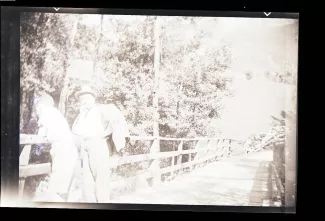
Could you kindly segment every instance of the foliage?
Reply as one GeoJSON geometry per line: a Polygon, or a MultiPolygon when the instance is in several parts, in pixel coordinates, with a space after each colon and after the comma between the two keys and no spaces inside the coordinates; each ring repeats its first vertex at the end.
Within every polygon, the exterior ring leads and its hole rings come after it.
{"type": "MultiPolygon", "coordinates": [[[[77,15],[42,14],[26,13],[22,15],[22,81],[21,86],[24,93],[33,90],[50,92],[58,104],[60,92],[62,89],[68,60],[80,59],[94,61],[94,71],[92,75],[90,84],[94,86],[98,93],[98,102],[103,103],[115,103],[125,115],[130,125],[131,135],[152,135],[153,115],[152,98],[153,100],[154,68],[153,62],[155,49],[154,28],[156,17],[150,16],[136,16],[128,20],[118,16],[104,16],[103,20],[91,25],[82,22],[78,24],[77,34],[73,42],[72,54],[68,54],[71,24],[79,19],[77,15]]],[[[178,137],[213,136],[213,130],[208,127],[210,119],[218,117],[218,103],[226,89],[227,81],[221,75],[231,63],[231,58],[229,44],[214,39],[215,34],[201,25],[205,23],[199,18],[176,17],[162,19],[161,36],[161,71],[160,92],[165,87],[165,93],[159,93],[160,135],[178,137]]],[[[80,82],[72,79],[69,88],[66,117],[71,125],[78,112],[74,93],[80,86],[80,82]]],[[[217,26],[217,20],[207,21],[217,26]]]]}
{"type": "Polygon", "coordinates": [[[36,133],[35,116],[33,110],[33,100],[36,95],[43,91],[50,93],[58,103],[58,96],[62,88],[63,82],[62,80],[65,75],[65,68],[67,65],[67,49],[71,23],[75,22],[77,16],[73,15],[66,15],[46,13],[21,13],[21,47],[20,51],[21,65],[21,99],[22,103],[21,114],[21,128],[24,133],[36,133]]]}
{"type": "Polygon", "coordinates": [[[64,69],[66,56],[66,50],[68,46],[69,30],[71,23],[75,21],[76,16],[72,15],[68,15],[45,13],[22,13],[21,20],[21,88],[25,92],[36,89],[37,91],[44,90],[53,94],[61,89],[63,83],[62,78],[65,74],[64,69]]]}
{"type": "MultiPolygon", "coordinates": [[[[230,66],[231,62],[230,46],[222,40],[218,41],[214,40],[214,33],[210,30],[200,26],[202,22],[202,18],[195,19],[176,17],[166,19],[163,27],[162,40],[162,71],[161,76],[164,83],[162,87],[163,95],[160,100],[160,131],[162,136],[190,137],[203,136],[214,136],[214,131],[209,130],[209,124],[211,119],[219,117],[218,112],[220,106],[218,102],[223,95],[222,91],[226,91],[227,81],[221,74],[230,66]]],[[[214,20],[210,23],[217,25],[217,20],[214,20]]]]}

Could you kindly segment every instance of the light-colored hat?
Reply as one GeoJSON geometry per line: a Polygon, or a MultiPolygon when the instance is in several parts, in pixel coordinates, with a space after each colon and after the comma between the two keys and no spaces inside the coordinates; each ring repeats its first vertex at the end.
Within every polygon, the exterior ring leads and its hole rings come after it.
{"type": "Polygon", "coordinates": [[[94,97],[96,97],[96,93],[93,91],[91,87],[86,85],[87,86],[83,86],[80,91],[76,92],[75,95],[75,96],[78,100],[80,96],[85,94],[89,94],[93,96],[94,97]]]}

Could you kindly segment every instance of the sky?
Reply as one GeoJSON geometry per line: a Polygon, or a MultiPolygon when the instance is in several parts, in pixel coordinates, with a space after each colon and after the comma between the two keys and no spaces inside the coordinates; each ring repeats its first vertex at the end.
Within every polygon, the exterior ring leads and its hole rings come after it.
{"type": "Polygon", "coordinates": [[[247,71],[263,71],[272,69],[275,71],[279,71],[283,65],[277,57],[281,56],[285,56],[286,50],[291,58],[297,53],[298,44],[289,36],[287,31],[284,27],[294,21],[291,19],[271,19],[237,18],[224,18],[220,20],[221,30],[226,40],[232,43],[232,47],[233,57],[236,59],[232,67],[235,72],[244,70],[247,71]]]}
{"type": "Polygon", "coordinates": [[[282,111],[288,111],[290,107],[292,94],[295,89],[292,85],[275,83],[253,79],[248,81],[248,80],[238,78],[233,83],[233,87],[235,95],[232,99],[224,100],[225,108],[222,112],[222,118],[213,122],[216,128],[218,128],[223,131],[224,136],[231,136],[237,139],[244,139],[253,134],[258,133],[267,132],[272,126],[272,120],[271,116],[281,118],[280,113],[282,111]]]}

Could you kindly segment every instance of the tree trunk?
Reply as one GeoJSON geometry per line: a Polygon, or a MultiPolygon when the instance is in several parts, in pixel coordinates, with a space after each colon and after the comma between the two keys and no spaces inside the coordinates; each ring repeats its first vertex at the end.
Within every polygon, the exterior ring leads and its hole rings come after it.
{"type": "Polygon", "coordinates": [[[21,132],[24,126],[24,111],[26,107],[26,93],[21,90],[20,95],[20,130],[21,132]]]}
{"type": "Polygon", "coordinates": [[[27,92],[26,97],[26,108],[24,112],[23,121],[23,133],[30,133],[30,129],[31,130],[29,127],[32,116],[33,110],[33,105],[34,89],[31,91],[27,92]]]}
{"type": "MultiPolygon", "coordinates": [[[[297,115],[295,113],[288,121],[287,128],[290,128],[286,132],[285,146],[284,150],[285,158],[285,206],[290,207],[294,207],[296,204],[296,183],[297,175],[296,177],[297,169],[297,161],[296,163],[297,158],[296,147],[297,149],[296,139],[297,135],[296,126],[297,115]]],[[[298,107],[294,101],[293,109],[294,108],[298,107]]]]}
{"type": "Polygon", "coordinates": [[[178,97],[177,102],[177,107],[176,112],[177,114],[176,119],[179,120],[179,117],[178,117],[180,113],[180,111],[179,113],[180,106],[181,95],[183,87],[183,82],[181,82],[178,89],[178,94],[177,99],[178,97]]]}
{"type": "Polygon", "coordinates": [[[65,115],[66,109],[66,105],[65,105],[67,98],[67,97],[69,90],[70,79],[68,73],[68,68],[70,64],[70,59],[72,52],[75,40],[75,37],[76,35],[79,22],[80,22],[81,16],[79,16],[79,17],[72,27],[72,32],[70,38],[70,42],[69,47],[66,53],[66,59],[64,67],[65,71],[65,75],[63,83],[64,84],[60,95],[59,105],[59,109],[62,114],[65,115]]]}
{"type": "Polygon", "coordinates": [[[100,27],[100,31],[99,36],[96,42],[96,46],[94,59],[93,66],[93,74],[96,74],[96,68],[97,62],[99,58],[99,51],[100,43],[102,38],[103,24],[103,15],[101,15],[100,27]]]}
{"type": "Polygon", "coordinates": [[[160,76],[159,78],[160,72],[160,27],[160,18],[158,17],[156,18],[155,29],[155,45],[154,64],[154,73],[155,75],[153,93],[153,107],[154,111],[153,116],[153,136],[159,137],[159,115],[158,110],[159,112],[158,105],[159,98],[158,96],[159,84],[160,76]]]}

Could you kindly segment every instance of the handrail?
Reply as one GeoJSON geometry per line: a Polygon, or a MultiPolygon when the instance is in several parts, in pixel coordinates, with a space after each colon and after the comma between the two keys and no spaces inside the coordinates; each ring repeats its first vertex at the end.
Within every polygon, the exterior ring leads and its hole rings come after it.
{"type": "MultiPolygon", "coordinates": [[[[164,137],[144,136],[129,136],[130,140],[153,140],[172,141],[195,141],[206,140],[204,141],[213,140],[217,141],[222,140],[226,140],[240,142],[240,141],[234,139],[224,138],[196,137],[198,138],[172,138],[164,137]]],[[[20,134],[20,144],[37,144],[48,143],[47,139],[44,137],[38,135],[24,134],[20,134]]]]}
{"type": "MultiPolygon", "coordinates": [[[[159,182],[162,174],[173,173],[179,170],[190,167],[191,168],[198,164],[220,157],[227,157],[230,151],[230,146],[233,140],[234,139],[218,138],[207,138],[203,137],[195,138],[174,138],[158,137],[136,136],[129,136],[130,140],[149,140],[153,141],[150,153],[125,156],[118,158],[110,158],[110,167],[115,168],[121,165],[135,163],[143,161],[152,161],[149,169],[143,170],[139,175],[149,178],[156,177],[159,182]],[[176,151],[161,152],[156,150],[156,141],[181,141],[176,151]],[[206,152],[204,157],[200,159],[197,157],[192,160],[190,156],[188,161],[183,163],[181,159],[183,155],[190,155],[200,152],[206,152]],[[160,168],[158,160],[163,158],[172,158],[172,165],[164,168],[160,168]],[[183,150],[183,144],[188,141],[197,141],[196,145],[194,149],[183,150]],[[200,143],[204,141],[204,144],[200,143]],[[210,144],[214,142],[214,145],[210,144]]],[[[20,170],[19,175],[22,180],[29,176],[47,174],[51,173],[51,164],[49,163],[20,165],[20,170]]],[[[48,143],[45,137],[41,137],[37,135],[20,134],[20,144],[30,147],[28,148],[24,148],[20,157],[29,157],[31,145],[36,144],[44,144],[48,143]]],[[[136,177],[128,177],[124,180],[131,180],[136,177]]]]}

